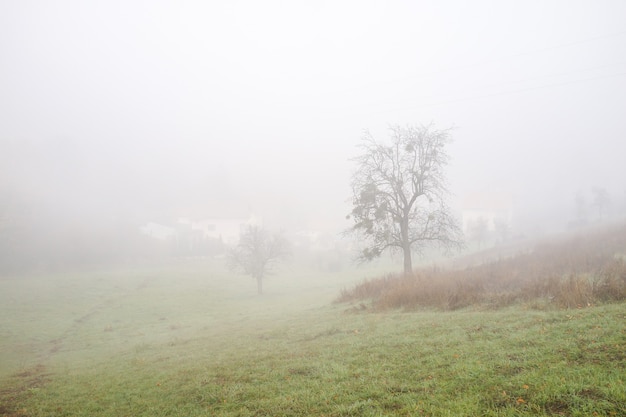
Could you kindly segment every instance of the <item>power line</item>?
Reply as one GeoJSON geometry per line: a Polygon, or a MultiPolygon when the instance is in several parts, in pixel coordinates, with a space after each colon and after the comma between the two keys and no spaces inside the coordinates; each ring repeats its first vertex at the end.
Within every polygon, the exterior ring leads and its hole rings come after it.
{"type": "MultiPolygon", "coordinates": [[[[546,52],[574,46],[587,43],[591,43],[599,40],[623,36],[626,35],[626,31],[619,31],[596,36],[560,44],[530,50],[513,54],[505,55],[475,62],[467,65],[455,66],[441,69],[437,71],[394,78],[387,81],[387,83],[395,83],[408,80],[414,80],[434,77],[444,73],[465,71],[486,66],[486,65],[519,57],[533,55],[546,52]]],[[[356,87],[349,88],[341,91],[347,91],[358,90],[375,83],[372,82],[356,87]]]]}
{"type": "Polygon", "coordinates": [[[539,90],[552,88],[582,83],[604,79],[614,78],[626,75],[626,71],[618,73],[569,81],[546,84],[538,86],[511,90],[479,95],[470,96],[456,99],[427,103],[388,110],[371,112],[365,114],[376,114],[387,113],[391,111],[407,110],[456,103],[460,102],[473,101],[488,98],[510,95],[539,90]]]}
{"type": "MultiPolygon", "coordinates": [[[[464,71],[470,69],[484,66],[488,64],[513,58],[541,53],[554,50],[571,47],[572,46],[588,43],[603,39],[622,36],[626,35],[626,31],[620,31],[592,37],[580,40],[531,50],[492,58],[477,62],[467,65],[455,67],[452,67],[428,74],[416,77],[417,78],[432,76],[438,75],[443,72],[464,71]]],[[[405,79],[414,78],[409,76],[405,79]]]]}

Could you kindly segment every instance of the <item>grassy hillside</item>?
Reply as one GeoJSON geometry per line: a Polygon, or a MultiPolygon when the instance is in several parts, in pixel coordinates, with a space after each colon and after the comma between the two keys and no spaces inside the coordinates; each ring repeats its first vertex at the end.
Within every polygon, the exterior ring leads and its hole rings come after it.
{"type": "Polygon", "coordinates": [[[480,305],[495,308],[522,303],[530,303],[538,308],[553,307],[577,308],[605,302],[626,300],[626,223],[580,232],[546,240],[509,252],[504,256],[494,257],[495,249],[454,261],[457,267],[447,269],[435,268],[418,270],[414,276],[390,275],[365,281],[342,291],[338,302],[370,302],[377,310],[398,308],[413,309],[426,307],[450,310],[480,305]],[[484,262],[476,262],[482,258],[484,262]]]}
{"type": "Polygon", "coordinates": [[[453,311],[413,310],[361,311],[360,304],[332,303],[342,286],[350,285],[353,275],[323,275],[289,269],[267,281],[267,294],[259,298],[250,278],[231,275],[216,262],[187,262],[159,267],[0,279],[0,416],[346,416],[391,415],[466,416],[581,415],[626,416],[626,304],[600,304],[584,308],[539,310],[525,301],[501,309],[467,308],[453,311]]]}

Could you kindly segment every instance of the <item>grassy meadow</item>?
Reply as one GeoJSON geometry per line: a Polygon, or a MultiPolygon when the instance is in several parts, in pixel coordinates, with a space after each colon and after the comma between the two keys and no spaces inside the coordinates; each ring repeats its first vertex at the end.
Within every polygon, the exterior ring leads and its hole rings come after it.
{"type": "Polygon", "coordinates": [[[0,416],[372,416],[395,415],[422,416],[523,416],[527,415],[600,416],[626,416],[626,303],[609,301],[581,306],[564,306],[519,298],[513,303],[497,307],[485,302],[453,309],[426,307],[376,309],[376,300],[370,298],[336,301],[366,275],[361,269],[332,274],[287,267],[265,282],[265,294],[258,297],[253,279],[229,273],[219,261],[189,260],[162,265],[0,279],[0,416]]]}

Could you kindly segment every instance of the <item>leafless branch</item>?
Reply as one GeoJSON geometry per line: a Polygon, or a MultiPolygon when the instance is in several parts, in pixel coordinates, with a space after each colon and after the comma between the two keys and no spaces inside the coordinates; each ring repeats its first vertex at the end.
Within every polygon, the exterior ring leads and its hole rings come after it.
{"type": "Polygon", "coordinates": [[[445,248],[458,247],[461,243],[460,230],[445,203],[447,192],[445,185],[444,168],[448,161],[444,146],[450,142],[450,130],[436,130],[430,125],[426,126],[391,127],[390,145],[378,143],[367,130],[360,145],[362,154],[353,160],[357,163],[357,169],[352,178],[353,208],[351,215],[354,221],[351,231],[366,239],[368,245],[362,250],[360,258],[371,259],[380,255],[386,250],[402,250],[405,261],[405,273],[412,269],[411,252],[420,250],[422,246],[433,242],[445,248]]]}

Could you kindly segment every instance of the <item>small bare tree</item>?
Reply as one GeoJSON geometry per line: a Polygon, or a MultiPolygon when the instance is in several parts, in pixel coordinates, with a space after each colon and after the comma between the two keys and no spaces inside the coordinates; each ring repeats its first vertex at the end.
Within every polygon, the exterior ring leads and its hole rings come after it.
{"type": "Polygon", "coordinates": [[[412,274],[412,253],[421,251],[427,244],[438,244],[448,249],[461,246],[462,233],[445,202],[447,193],[443,170],[448,160],[444,145],[450,142],[449,130],[436,130],[429,126],[409,126],[405,128],[394,125],[391,129],[391,142],[382,144],[376,141],[369,132],[365,133],[361,144],[362,154],[356,158],[357,169],[352,178],[353,208],[351,214],[354,224],[349,232],[356,233],[369,243],[360,254],[360,260],[370,260],[379,256],[386,250],[402,252],[404,260],[404,273],[412,274]]]}
{"type": "Polygon", "coordinates": [[[494,227],[496,233],[500,241],[500,243],[504,243],[508,240],[511,233],[511,226],[509,222],[506,218],[500,217],[496,217],[498,218],[493,219],[494,227]]]}
{"type": "Polygon", "coordinates": [[[575,196],[576,214],[577,216],[576,221],[580,224],[584,224],[587,220],[587,201],[583,193],[579,190],[575,196]]]}
{"type": "Polygon", "coordinates": [[[469,238],[474,241],[478,244],[478,248],[481,249],[483,243],[487,240],[489,233],[489,226],[488,221],[484,216],[480,216],[469,223],[468,228],[469,238]]]}
{"type": "Polygon", "coordinates": [[[239,243],[229,254],[229,263],[232,269],[239,270],[246,274],[251,276],[256,279],[258,294],[262,294],[263,288],[263,279],[279,261],[283,260],[289,255],[289,246],[287,241],[282,236],[273,234],[260,227],[255,225],[247,226],[245,231],[241,233],[239,243]]]}
{"type": "Polygon", "coordinates": [[[593,203],[597,207],[598,211],[598,219],[602,220],[611,202],[610,194],[606,189],[602,187],[595,186],[591,188],[594,196],[593,203]]]}

